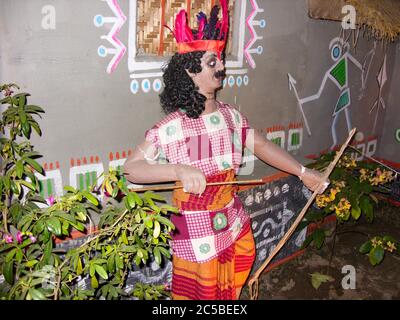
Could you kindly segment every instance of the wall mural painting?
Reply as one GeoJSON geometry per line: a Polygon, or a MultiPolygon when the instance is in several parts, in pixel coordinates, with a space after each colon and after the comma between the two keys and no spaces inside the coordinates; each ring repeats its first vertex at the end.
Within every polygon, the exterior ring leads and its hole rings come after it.
{"type": "Polygon", "coordinates": [[[384,86],[387,81],[386,60],[387,56],[385,54],[383,63],[377,76],[377,81],[379,88],[378,96],[372,107],[369,112],[371,114],[374,109],[376,108],[376,113],[373,128],[373,132],[374,134],[376,130],[376,126],[379,113],[381,107],[385,110],[386,106],[382,96],[382,90],[384,86]]]}
{"type": "MultiPolygon", "coordinates": [[[[150,5],[140,0],[129,0],[129,8],[128,19],[121,9],[118,0],[100,0],[107,3],[114,16],[106,17],[100,14],[95,15],[93,24],[97,27],[102,27],[106,24],[112,24],[112,28],[107,35],[100,36],[111,44],[110,49],[101,44],[97,52],[100,57],[114,56],[107,66],[107,73],[112,73],[117,67],[127,49],[117,35],[127,19],[129,24],[128,37],[128,70],[130,74],[130,91],[134,94],[141,93],[159,92],[162,88],[162,73],[161,69],[167,60],[163,55],[167,56],[169,48],[167,44],[160,45],[157,50],[159,55],[146,54],[139,44],[143,39],[138,36],[138,32],[144,22],[139,19],[139,14],[144,11],[143,6],[150,5]]],[[[252,69],[257,68],[253,55],[263,53],[263,47],[256,43],[264,37],[257,34],[257,29],[263,29],[267,26],[265,19],[255,19],[264,10],[259,7],[258,0],[236,0],[231,2],[240,20],[233,25],[232,37],[237,41],[236,51],[227,55],[226,64],[227,77],[224,81],[223,86],[234,87],[248,86],[249,82],[248,70],[245,64],[245,60],[252,69]],[[245,35],[247,29],[250,37],[246,42],[245,35]],[[246,11],[250,4],[250,13],[246,18],[246,11]]],[[[170,25],[173,21],[165,21],[165,1],[161,0],[150,4],[157,6],[160,17],[157,29],[152,26],[152,31],[146,35],[150,38],[164,38],[168,40],[172,35],[168,34],[161,26],[163,21],[170,25]]],[[[171,0],[169,4],[177,11],[187,5],[186,1],[171,0]]]]}
{"type": "Polygon", "coordinates": [[[124,24],[127,19],[120,7],[117,0],[101,0],[106,2],[114,14],[114,16],[110,17],[105,17],[99,14],[94,17],[94,25],[97,27],[102,27],[106,24],[113,24],[107,35],[102,35],[101,39],[107,40],[112,47],[110,48],[106,47],[103,45],[99,46],[97,52],[99,56],[104,58],[109,55],[113,56],[106,69],[107,73],[112,73],[117,67],[120,62],[126,51],[125,45],[119,40],[118,35],[120,30],[124,24]]]}
{"type": "Polygon", "coordinates": [[[395,130],[395,138],[398,143],[400,143],[400,128],[399,128],[395,130]]]}
{"type": "MultiPolygon", "coordinates": [[[[359,151],[354,151],[350,156],[357,161],[361,161],[366,159],[369,157],[373,157],[377,150],[378,142],[377,136],[374,135],[364,139],[363,134],[360,135],[356,135],[354,140],[349,144],[354,148],[359,151]]],[[[313,160],[332,150],[331,149],[322,150],[319,154],[309,154],[304,157],[313,160]]],[[[333,150],[339,150],[342,145],[336,145],[333,150]]]]}
{"type": "MultiPolygon", "coordinates": [[[[345,42],[342,38],[336,37],[330,42],[329,47],[331,57],[334,63],[326,72],[317,93],[308,97],[300,98],[296,86],[296,81],[292,75],[288,73],[289,85],[289,90],[293,90],[297,100],[308,134],[311,135],[311,130],[304,111],[303,106],[307,103],[316,100],[320,98],[325,87],[327,80],[331,80],[336,85],[339,90],[338,99],[333,109],[332,116],[333,118],[331,126],[332,143],[331,147],[332,151],[338,143],[338,140],[336,128],[340,114],[344,113],[348,131],[349,133],[353,126],[349,108],[351,104],[351,96],[349,84],[349,62],[351,62],[360,70],[361,74],[362,89],[365,88],[366,78],[366,71],[369,72],[369,67],[364,69],[360,62],[353,56],[349,52],[350,47],[349,43],[345,42]]],[[[364,60],[364,65],[368,62],[370,65],[374,52],[369,52],[369,59],[364,60]]]]}
{"type": "MultiPolygon", "coordinates": [[[[90,156],[90,158],[85,157],[70,160],[69,179],[69,185],[79,190],[86,190],[94,184],[98,187],[102,184],[103,180],[102,174],[104,171],[104,164],[100,160],[98,156],[90,156]]],[[[39,181],[40,195],[47,201],[48,205],[51,205],[55,198],[60,197],[64,194],[62,176],[58,160],[55,165],[52,163],[44,163],[43,166],[45,172],[45,176],[36,172],[35,175],[39,181]]],[[[122,173],[124,163],[132,151],[131,149],[127,153],[126,151],[111,153],[110,151],[109,156],[108,168],[113,168],[122,173]]],[[[129,188],[139,188],[144,187],[141,185],[133,184],[123,178],[122,179],[129,188]]],[[[102,189],[99,197],[100,201],[104,197],[104,193],[102,189]]],[[[46,204],[38,203],[37,204],[42,207],[48,206],[46,204]]],[[[28,189],[24,187],[26,192],[28,189]]]]}
{"type": "Polygon", "coordinates": [[[303,123],[289,123],[287,131],[284,126],[280,125],[276,125],[265,129],[266,133],[266,138],[279,146],[284,149],[288,151],[292,151],[300,149],[303,143],[303,123]]]}

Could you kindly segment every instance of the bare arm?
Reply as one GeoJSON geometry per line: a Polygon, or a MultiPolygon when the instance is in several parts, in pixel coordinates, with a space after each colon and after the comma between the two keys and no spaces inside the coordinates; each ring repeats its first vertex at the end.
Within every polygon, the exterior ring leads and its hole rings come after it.
{"type": "Polygon", "coordinates": [[[144,183],[154,183],[174,181],[181,181],[186,191],[192,193],[201,194],[204,190],[206,186],[206,180],[202,171],[194,167],[182,164],[159,164],[155,161],[157,157],[157,151],[149,141],[144,141],[137,146],[124,164],[124,173],[127,179],[132,182],[137,184],[144,183]]]}
{"type": "Polygon", "coordinates": [[[178,180],[176,173],[176,165],[166,164],[157,164],[156,161],[146,160],[144,155],[146,154],[148,158],[154,158],[157,154],[156,150],[153,148],[151,142],[145,141],[138,145],[130,156],[129,156],[124,164],[124,174],[128,180],[134,183],[152,183],[174,181],[178,180]]]}
{"type": "Polygon", "coordinates": [[[317,188],[321,194],[326,187],[328,184],[320,185],[322,182],[322,174],[315,170],[307,169],[302,172],[303,165],[300,163],[287,152],[266,138],[266,137],[255,130],[251,130],[246,140],[246,147],[250,149],[258,158],[270,165],[278,169],[297,176],[300,176],[305,186],[314,192],[317,188]]]}

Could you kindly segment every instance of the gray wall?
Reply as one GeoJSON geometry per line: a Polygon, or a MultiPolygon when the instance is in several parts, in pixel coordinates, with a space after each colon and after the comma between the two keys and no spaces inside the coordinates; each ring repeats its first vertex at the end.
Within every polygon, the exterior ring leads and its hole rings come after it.
{"type": "Polygon", "coordinates": [[[386,110],[384,124],[382,131],[382,142],[380,145],[379,154],[382,158],[396,163],[400,163],[400,89],[400,44],[398,42],[395,50],[396,54],[396,58],[395,62],[392,66],[393,72],[392,80],[389,89],[389,103],[386,110]]]}
{"type": "MultiPolygon", "coordinates": [[[[98,156],[106,169],[109,162],[109,154],[131,149],[143,139],[144,132],[162,117],[157,92],[145,93],[141,90],[135,95],[130,90],[127,52],[114,72],[108,75],[105,70],[112,56],[100,58],[96,49],[101,45],[108,46],[108,42],[99,38],[110,30],[110,25],[98,28],[93,25],[94,15],[113,16],[106,2],[98,0],[69,1],[65,0],[0,0],[0,82],[15,82],[32,94],[31,103],[40,105],[47,111],[40,123],[44,133],[41,138],[34,137],[33,142],[37,150],[44,156],[40,162],[52,163],[59,162],[63,184],[70,184],[70,160],[93,156],[98,156]],[[53,5],[56,10],[56,30],[44,30],[41,24],[45,16],[42,12],[43,5],[53,5]]],[[[297,80],[296,87],[301,98],[317,93],[325,74],[333,64],[329,47],[330,41],[339,35],[341,26],[338,22],[318,21],[308,18],[306,0],[256,0],[262,11],[254,19],[266,21],[266,28],[255,26],[258,36],[264,37],[253,46],[263,46],[262,54],[252,54],[256,65],[254,69],[245,61],[243,67],[248,69],[249,85],[226,87],[220,92],[220,99],[232,103],[236,102],[255,128],[264,129],[277,125],[283,126],[287,140],[290,123],[302,122],[302,117],[293,91],[289,91],[287,72],[297,80]]],[[[350,108],[353,125],[363,132],[365,138],[377,136],[380,155],[399,162],[399,144],[394,142],[393,129],[399,127],[398,114],[395,110],[399,96],[399,71],[392,79],[393,70],[400,71],[400,55],[393,44],[387,47],[388,82],[383,90],[383,97],[387,103],[387,114],[380,111],[376,132],[372,131],[374,116],[368,113],[377,96],[378,89],[376,77],[384,57],[383,47],[378,43],[371,65],[363,98],[358,99],[361,93],[361,72],[351,62],[349,66],[349,85],[353,102],[350,108]]],[[[332,140],[330,132],[331,116],[339,95],[339,89],[328,81],[319,99],[309,103],[304,108],[312,133],[310,137],[303,126],[303,142],[298,150],[289,151],[303,163],[307,162],[306,155],[317,154],[331,146],[332,140]]],[[[362,65],[367,54],[373,47],[373,41],[361,37],[356,47],[349,51],[362,65]]],[[[117,37],[128,47],[129,29],[129,2],[120,0],[121,8],[128,18],[117,37]]],[[[264,164],[257,162],[253,176],[261,177],[270,174],[273,170],[264,164]]],[[[343,113],[339,118],[338,137],[340,143],[347,135],[343,113]]],[[[251,3],[247,0],[246,17],[251,13],[251,3]]],[[[246,44],[251,35],[246,27],[245,36],[246,44]]]]}

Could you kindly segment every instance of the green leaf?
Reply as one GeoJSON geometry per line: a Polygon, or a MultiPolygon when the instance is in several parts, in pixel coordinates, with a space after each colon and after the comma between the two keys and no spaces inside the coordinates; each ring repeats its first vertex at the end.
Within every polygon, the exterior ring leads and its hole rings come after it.
{"type": "Polygon", "coordinates": [[[25,162],[26,162],[30,165],[38,172],[42,174],[44,173],[44,172],[43,168],[39,165],[39,163],[34,160],[30,158],[25,158],[25,162]]]}
{"type": "Polygon", "coordinates": [[[144,193],[144,197],[148,199],[149,198],[160,201],[165,201],[165,198],[159,194],[151,192],[152,191],[147,191],[144,193]]]}
{"type": "Polygon", "coordinates": [[[107,266],[108,270],[110,273],[114,273],[115,269],[115,254],[111,254],[108,259],[107,262],[107,266]]]}
{"type": "MultiPolygon", "coordinates": [[[[31,128],[28,122],[22,122],[22,130],[25,136],[25,137],[29,139],[30,136],[31,128]]],[[[23,113],[24,115],[26,114],[24,113],[23,113]]]]}
{"type": "Polygon", "coordinates": [[[29,291],[29,293],[33,300],[47,300],[47,299],[44,294],[40,291],[36,289],[32,288],[30,288],[29,291]]]}
{"type": "Polygon", "coordinates": [[[155,221],[154,222],[154,229],[153,236],[154,238],[158,238],[160,234],[161,231],[160,224],[157,220],[155,221]]]}
{"type": "Polygon", "coordinates": [[[24,169],[23,164],[21,160],[20,160],[16,162],[16,170],[17,176],[18,178],[22,178],[23,173],[24,169]]]}
{"type": "Polygon", "coordinates": [[[40,107],[36,105],[26,105],[25,109],[27,112],[44,113],[44,110],[40,107]]]}
{"type": "Polygon", "coordinates": [[[144,205],[143,204],[143,200],[140,197],[136,192],[133,192],[131,193],[134,198],[135,202],[140,206],[144,205]]]}
{"type": "Polygon", "coordinates": [[[179,209],[176,207],[175,207],[168,205],[163,205],[160,207],[161,211],[166,211],[175,213],[179,213],[179,209]]]}
{"type": "Polygon", "coordinates": [[[317,249],[320,249],[322,246],[325,240],[325,231],[321,229],[318,229],[314,231],[313,236],[314,243],[317,249]]]}
{"type": "Polygon", "coordinates": [[[12,285],[14,282],[14,272],[13,261],[10,261],[3,264],[3,274],[5,279],[8,283],[12,285]]]}
{"type": "Polygon", "coordinates": [[[105,280],[109,279],[108,278],[107,272],[106,271],[103,267],[103,266],[96,264],[94,266],[97,273],[105,280]]]}
{"type": "Polygon", "coordinates": [[[14,257],[17,250],[15,247],[14,249],[13,249],[7,254],[6,259],[5,261],[8,262],[10,262],[13,258],[14,257]]]}
{"type": "Polygon", "coordinates": [[[35,122],[33,122],[29,121],[29,122],[31,126],[36,132],[39,136],[41,136],[41,132],[42,133],[40,128],[38,124],[35,122]]]}
{"type": "Polygon", "coordinates": [[[365,254],[370,252],[372,248],[372,244],[370,240],[367,241],[360,246],[359,251],[360,253],[365,254]]]}
{"type": "Polygon", "coordinates": [[[25,266],[29,268],[33,266],[39,262],[38,260],[34,259],[35,260],[31,260],[25,263],[25,266]]]}
{"type": "Polygon", "coordinates": [[[356,220],[358,220],[361,214],[361,208],[357,206],[352,206],[351,211],[351,213],[352,217],[356,220]]]}
{"type": "Polygon", "coordinates": [[[122,243],[126,244],[126,245],[128,244],[128,240],[126,235],[126,231],[125,229],[122,233],[121,237],[122,243]]]}
{"type": "Polygon", "coordinates": [[[89,274],[92,278],[95,274],[95,270],[96,272],[95,268],[95,264],[91,261],[89,269],[89,274]]]}
{"type": "Polygon", "coordinates": [[[119,269],[123,269],[123,265],[124,267],[122,257],[118,254],[116,254],[115,257],[116,267],[119,269]]]}
{"type": "MultiPolygon", "coordinates": [[[[24,180],[20,180],[19,183],[24,185],[33,191],[37,190],[36,189],[34,185],[29,182],[24,180]]],[[[46,204],[46,201],[45,202],[46,204]]]]}
{"type": "MultiPolygon", "coordinates": [[[[50,259],[52,252],[53,246],[53,244],[50,238],[47,243],[45,247],[44,254],[44,264],[48,264],[48,262],[50,259]]],[[[47,234],[50,234],[48,231],[47,234]]]]}
{"type": "Polygon", "coordinates": [[[311,235],[308,235],[302,245],[301,249],[304,249],[308,247],[313,240],[313,234],[309,234],[311,235]]]}
{"type": "Polygon", "coordinates": [[[144,219],[144,223],[147,228],[153,228],[153,221],[151,217],[147,217],[144,219]]]}
{"type": "Polygon", "coordinates": [[[91,284],[92,288],[97,289],[99,285],[98,282],[97,278],[94,276],[92,276],[91,279],[91,284]]]}
{"type": "Polygon", "coordinates": [[[374,266],[381,263],[384,257],[384,250],[382,247],[378,246],[379,247],[372,248],[372,249],[369,254],[369,259],[370,263],[374,266]]]}
{"type": "Polygon", "coordinates": [[[166,225],[172,229],[175,229],[175,227],[171,221],[167,218],[160,216],[155,216],[154,218],[162,224],[166,225]]]}
{"type": "Polygon", "coordinates": [[[77,230],[83,232],[85,231],[85,225],[79,222],[76,223],[72,223],[71,221],[71,225],[77,230]]]}
{"type": "Polygon", "coordinates": [[[330,276],[319,273],[312,273],[314,274],[309,274],[311,275],[311,279],[312,285],[315,289],[318,289],[322,283],[327,282],[331,282],[335,280],[330,276]]]}
{"type": "Polygon", "coordinates": [[[155,262],[159,265],[161,264],[162,260],[160,251],[158,247],[155,247],[153,252],[154,254],[155,262]]]}
{"type": "Polygon", "coordinates": [[[78,257],[77,262],[77,267],[76,269],[77,275],[81,275],[83,271],[83,268],[82,263],[80,257],[78,257]]]}
{"type": "Polygon", "coordinates": [[[77,192],[77,189],[76,189],[71,186],[67,186],[69,185],[65,186],[64,185],[64,189],[68,192],[75,193],[77,192]]]}
{"type": "Polygon", "coordinates": [[[118,194],[119,188],[116,186],[115,186],[112,192],[111,197],[115,198],[118,194]]]}
{"type": "Polygon", "coordinates": [[[394,238],[388,235],[387,235],[383,237],[383,241],[386,242],[391,241],[389,242],[395,243],[397,242],[394,238]]]}
{"type": "Polygon", "coordinates": [[[372,205],[369,197],[364,195],[364,196],[361,197],[360,202],[360,207],[362,211],[365,215],[368,221],[371,222],[372,222],[374,217],[373,214],[373,207],[372,205]]]}
{"type": "Polygon", "coordinates": [[[57,236],[60,236],[61,234],[61,224],[59,219],[55,217],[51,217],[46,221],[47,229],[51,232],[57,236]]]}
{"type": "Polygon", "coordinates": [[[128,193],[127,196],[126,195],[130,208],[134,208],[135,206],[135,198],[133,194],[132,193],[128,193]]]}
{"type": "Polygon", "coordinates": [[[124,203],[126,209],[130,211],[131,209],[130,202],[129,204],[128,198],[126,195],[123,199],[123,203],[124,203]]]}
{"type": "Polygon", "coordinates": [[[170,258],[171,256],[170,251],[165,248],[160,246],[156,248],[160,249],[159,250],[165,257],[170,258]]]}
{"type": "Polygon", "coordinates": [[[89,192],[84,190],[83,192],[82,190],[82,193],[88,201],[90,201],[93,205],[97,206],[98,204],[98,200],[89,192]]]}
{"type": "Polygon", "coordinates": [[[75,223],[76,223],[76,220],[74,216],[70,214],[68,214],[62,211],[55,211],[53,214],[53,215],[61,218],[70,222],[75,223]]]}

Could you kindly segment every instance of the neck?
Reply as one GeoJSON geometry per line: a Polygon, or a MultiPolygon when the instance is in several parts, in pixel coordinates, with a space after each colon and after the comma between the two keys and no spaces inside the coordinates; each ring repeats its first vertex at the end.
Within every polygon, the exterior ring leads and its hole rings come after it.
{"type": "Polygon", "coordinates": [[[205,109],[202,114],[204,115],[205,114],[211,113],[217,110],[218,106],[217,102],[215,98],[215,96],[211,97],[213,98],[207,98],[207,100],[205,102],[205,109]]]}

